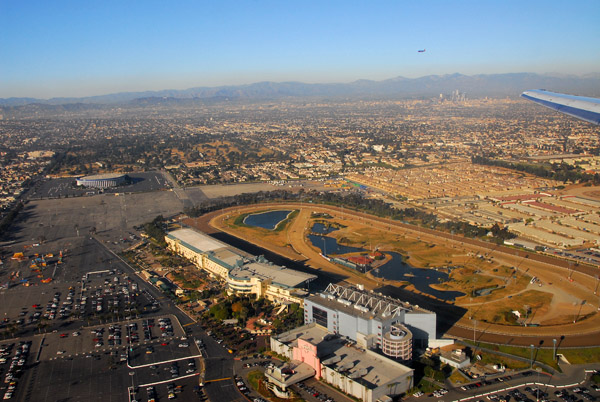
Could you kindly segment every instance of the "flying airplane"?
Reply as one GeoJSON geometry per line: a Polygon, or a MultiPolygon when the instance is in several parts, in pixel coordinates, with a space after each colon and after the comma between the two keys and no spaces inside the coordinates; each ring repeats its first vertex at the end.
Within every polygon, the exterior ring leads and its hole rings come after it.
{"type": "Polygon", "coordinates": [[[423,53],[427,50],[425,49],[421,49],[423,50],[418,50],[419,53],[423,53]]]}
{"type": "Polygon", "coordinates": [[[600,125],[600,99],[556,93],[541,89],[537,90],[527,90],[520,95],[525,98],[562,113],[570,115],[579,119],[584,120],[593,124],[600,125]]]}

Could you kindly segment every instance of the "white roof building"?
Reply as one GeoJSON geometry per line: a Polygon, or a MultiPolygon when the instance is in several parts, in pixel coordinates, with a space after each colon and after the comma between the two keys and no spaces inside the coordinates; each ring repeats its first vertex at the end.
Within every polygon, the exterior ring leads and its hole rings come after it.
{"type": "Polygon", "coordinates": [[[303,299],[308,293],[302,289],[309,282],[317,278],[316,276],[273,264],[261,256],[254,256],[237,249],[200,232],[186,228],[169,232],[165,238],[168,245],[173,251],[187,258],[200,268],[214,276],[227,282],[228,291],[232,293],[254,294],[258,297],[265,297],[270,300],[282,303],[294,302],[303,305],[303,299]]]}

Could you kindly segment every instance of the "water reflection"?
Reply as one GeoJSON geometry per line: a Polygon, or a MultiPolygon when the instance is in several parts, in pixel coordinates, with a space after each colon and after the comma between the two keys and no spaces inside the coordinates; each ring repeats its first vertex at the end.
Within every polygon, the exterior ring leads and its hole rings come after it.
{"type": "MultiPolygon", "coordinates": [[[[443,291],[432,288],[430,285],[447,281],[450,275],[446,272],[440,271],[433,269],[415,268],[405,262],[401,254],[394,252],[385,252],[392,257],[388,262],[377,268],[370,271],[374,276],[391,280],[406,281],[414,285],[415,289],[421,292],[438,298],[446,301],[450,301],[456,298],[464,295],[464,293],[455,291],[443,291]]],[[[364,252],[369,250],[361,248],[342,245],[338,244],[336,238],[312,234],[307,236],[313,245],[321,250],[321,253],[326,255],[364,252]]],[[[328,228],[321,224],[315,224],[312,228],[312,233],[329,233],[336,229],[328,228]]]]}
{"type": "Polygon", "coordinates": [[[336,239],[331,237],[315,235],[308,235],[309,238],[312,244],[320,249],[322,254],[326,255],[339,254],[353,253],[357,252],[366,251],[362,248],[352,247],[338,244],[336,239]]]}
{"type": "Polygon", "coordinates": [[[315,223],[311,229],[313,233],[322,234],[324,235],[332,232],[339,229],[335,228],[337,227],[330,226],[320,223],[315,223]]]}
{"type": "Polygon", "coordinates": [[[374,276],[392,280],[407,281],[414,285],[415,288],[421,292],[429,294],[443,300],[449,301],[464,295],[464,293],[455,291],[442,291],[430,287],[431,284],[435,284],[445,282],[449,279],[449,273],[433,269],[415,268],[403,261],[402,255],[394,252],[385,252],[393,257],[392,259],[372,272],[374,276]]]}
{"type": "Polygon", "coordinates": [[[293,211],[287,210],[278,210],[276,211],[271,211],[249,215],[244,218],[243,223],[247,225],[252,226],[264,228],[270,230],[274,230],[278,224],[287,218],[287,216],[293,211]]]}

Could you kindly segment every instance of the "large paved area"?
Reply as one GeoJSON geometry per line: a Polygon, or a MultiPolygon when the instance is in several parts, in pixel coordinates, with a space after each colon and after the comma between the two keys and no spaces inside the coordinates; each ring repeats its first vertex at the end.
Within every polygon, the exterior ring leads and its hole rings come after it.
{"type": "MultiPolygon", "coordinates": [[[[158,215],[168,216],[181,212],[183,203],[173,191],[156,191],[93,195],[30,200],[9,232],[4,234],[0,270],[1,334],[0,344],[6,349],[6,363],[0,365],[0,397],[9,393],[11,401],[130,401],[129,390],[133,383],[137,400],[148,400],[153,394],[157,400],[167,400],[171,390],[181,400],[199,400],[195,390],[202,379],[229,379],[205,386],[204,393],[212,400],[243,400],[243,396],[232,383],[233,356],[213,340],[207,337],[205,350],[201,353],[194,340],[205,336],[204,331],[179,309],[155,287],[142,279],[114,253],[142,241],[136,227],[154,219],[158,215]],[[169,317],[172,329],[163,331],[159,321],[169,317]],[[22,260],[12,258],[15,253],[23,253],[22,260]]],[[[50,181],[50,188],[61,186],[59,181],[50,181]]]]}
{"type": "Polygon", "coordinates": [[[159,172],[142,172],[138,173],[129,173],[130,183],[126,185],[99,190],[76,185],[76,177],[54,179],[41,182],[28,192],[29,199],[40,199],[59,198],[95,195],[101,193],[107,194],[124,193],[135,193],[150,192],[168,189],[170,188],[169,181],[159,172]]]}

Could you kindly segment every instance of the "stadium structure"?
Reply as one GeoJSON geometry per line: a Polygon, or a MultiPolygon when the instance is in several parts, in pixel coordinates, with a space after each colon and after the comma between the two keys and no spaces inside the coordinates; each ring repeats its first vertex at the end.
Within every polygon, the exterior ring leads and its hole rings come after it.
{"type": "Polygon", "coordinates": [[[128,182],[129,178],[126,174],[114,173],[104,174],[86,176],[77,179],[77,184],[78,186],[94,188],[106,188],[115,187],[124,184],[128,182]]]}

